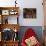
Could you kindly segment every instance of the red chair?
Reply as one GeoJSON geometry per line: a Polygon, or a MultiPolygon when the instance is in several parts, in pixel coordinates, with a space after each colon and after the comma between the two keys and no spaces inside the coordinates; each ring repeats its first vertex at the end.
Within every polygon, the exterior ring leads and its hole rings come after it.
{"type": "MultiPolygon", "coordinates": [[[[22,39],[21,46],[27,46],[25,42],[25,40],[33,36],[37,39],[37,35],[36,34],[32,28],[31,28],[27,29],[27,31],[25,33],[24,37],[22,39]]],[[[41,46],[41,45],[38,40],[36,41],[38,41],[36,45],[34,46],[41,46]]]]}

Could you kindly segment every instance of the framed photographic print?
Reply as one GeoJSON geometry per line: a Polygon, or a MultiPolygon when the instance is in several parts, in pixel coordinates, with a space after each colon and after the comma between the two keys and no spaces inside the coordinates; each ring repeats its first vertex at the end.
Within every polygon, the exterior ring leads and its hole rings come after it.
{"type": "Polygon", "coordinates": [[[36,18],[36,8],[23,8],[23,17],[26,18],[36,18]]]}
{"type": "Polygon", "coordinates": [[[9,15],[9,10],[2,10],[2,15],[9,15]]]}

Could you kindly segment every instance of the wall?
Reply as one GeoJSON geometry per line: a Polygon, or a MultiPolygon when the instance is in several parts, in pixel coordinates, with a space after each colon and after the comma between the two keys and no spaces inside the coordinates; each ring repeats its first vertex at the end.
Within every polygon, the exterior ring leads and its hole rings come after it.
{"type": "MultiPolygon", "coordinates": [[[[43,19],[44,15],[43,17],[43,11],[42,0],[20,0],[22,1],[18,0],[17,0],[18,4],[17,6],[21,7],[20,8],[20,9],[19,13],[20,11],[19,15],[20,13],[19,19],[19,24],[22,26],[43,26],[44,22],[43,24],[43,19]],[[37,18],[35,19],[24,19],[23,16],[23,8],[36,8],[37,10],[37,18]]],[[[6,0],[0,0],[0,6],[2,7],[6,6],[5,7],[9,6],[7,7],[11,6],[14,6],[15,5],[14,1],[16,0],[8,0],[10,1],[6,0]]]]}
{"type": "Polygon", "coordinates": [[[43,25],[43,6],[42,6],[42,0],[29,0],[28,1],[26,0],[24,1],[24,3],[22,2],[23,4],[21,4],[21,6],[22,8],[19,9],[23,9],[23,8],[36,8],[37,9],[37,18],[36,19],[23,19],[23,16],[22,16],[23,13],[22,14],[23,10],[21,10],[21,15],[19,20],[22,20],[20,21],[20,25],[22,25],[22,26],[42,26],[43,25]],[[24,5],[23,5],[24,4],[24,5]],[[23,24],[22,23],[23,23],[23,24]]]}

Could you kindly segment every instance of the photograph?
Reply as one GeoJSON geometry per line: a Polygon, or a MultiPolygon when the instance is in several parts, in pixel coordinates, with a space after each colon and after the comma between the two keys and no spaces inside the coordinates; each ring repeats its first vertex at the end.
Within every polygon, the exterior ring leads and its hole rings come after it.
{"type": "Polygon", "coordinates": [[[33,46],[31,45],[38,46],[44,46],[44,42],[43,38],[44,36],[43,35],[43,31],[42,26],[21,26],[19,33],[19,38],[21,46],[26,46],[24,45],[33,46]],[[25,45],[25,43],[26,43],[26,44],[25,45]]]}
{"type": "Polygon", "coordinates": [[[26,18],[36,18],[36,8],[23,8],[23,17],[26,18]]]}

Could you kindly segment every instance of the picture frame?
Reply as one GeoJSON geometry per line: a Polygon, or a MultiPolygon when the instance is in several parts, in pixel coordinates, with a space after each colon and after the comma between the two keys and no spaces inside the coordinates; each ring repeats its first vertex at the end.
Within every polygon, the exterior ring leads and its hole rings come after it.
{"type": "Polygon", "coordinates": [[[9,10],[2,10],[2,15],[9,15],[9,10]]]}
{"type": "Polygon", "coordinates": [[[36,8],[23,8],[23,18],[32,18],[32,19],[36,18],[36,13],[37,15],[36,10],[36,8]]]}

